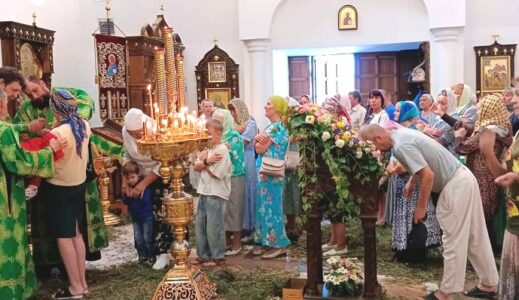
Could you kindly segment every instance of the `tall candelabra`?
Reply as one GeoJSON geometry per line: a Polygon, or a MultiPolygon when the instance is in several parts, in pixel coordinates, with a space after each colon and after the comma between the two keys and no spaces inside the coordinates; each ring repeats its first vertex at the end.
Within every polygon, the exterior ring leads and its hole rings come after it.
{"type": "MultiPolygon", "coordinates": [[[[193,203],[193,197],[183,191],[182,177],[186,174],[189,163],[189,153],[205,148],[210,137],[206,134],[204,117],[198,119],[196,112],[189,114],[187,108],[183,107],[178,111],[169,108],[174,108],[173,104],[165,98],[166,78],[164,66],[164,49],[155,49],[155,72],[157,95],[155,104],[150,94],[150,105],[153,109],[152,118],[155,122],[143,120],[143,127],[144,135],[137,143],[139,152],[161,162],[159,173],[165,185],[170,183],[168,190],[162,201],[162,207],[165,217],[165,222],[173,226],[175,239],[170,250],[171,255],[174,259],[174,264],[156,289],[153,299],[159,300],[174,299],[217,299],[216,287],[200,269],[186,263],[190,253],[189,243],[185,240],[186,226],[193,221],[194,212],[193,203]]],[[[168,73],[167,79],[171,79],[171,73],[168,73]]],[[[175,75],[174,81],[178,80],[175,75]]]]}
{"type": "Polygon", "coordinates": [[[185,89],[184,68],[184,57],[177,53],[176,57],[177,65],[176,63],[178,70],[177,69],[178,79],[178,102],[180,107],[182,107],[186,105],[185,93],[185,89]]]}
{"type": "Polygon", "coordinates": [[[177,111],[177,107],[179,108],[184,106],[185,104],[180,104],[178,101],[177,74],[177,71],[175,67],[175,57],[174,48],[173,33],[173,29],[168,27],[162,28],[165,47],[165,54],[166,62],[165,60],[166,67],[167,97],[170,107],[170,111],[177,111]]]}

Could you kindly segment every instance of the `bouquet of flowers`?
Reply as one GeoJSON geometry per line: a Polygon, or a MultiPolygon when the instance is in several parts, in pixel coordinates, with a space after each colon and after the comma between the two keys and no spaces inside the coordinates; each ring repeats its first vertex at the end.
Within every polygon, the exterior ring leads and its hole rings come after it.
{"type": "MultiPolygon", "coordinates": [[[[306,217],[311,206],[309,201],[320,201],[319,206],[331,215],[337,211],[346,212],[346,215],[353,216],[357,215],[359,211],[359,197],[350,197],[350,184],[363,185],[369,182],[378,182],[378,178],[383,174],[384,168],[380,151],[376,150],[373,144],[360,141],[358,134],[349,124],[348,116],[343,113],[343,109],[334,108],[334,102],[325,102],[324,106],[312,105],[304,105],[291,108],[288,121],[289,134],[295,138],[299,144],[300,154],[300,186],[303,190],[302,201],[304,213],[302,217],[306,217]],[[335,184],[337,197],[329,197],[328,202],[323,203],[324,195],[312,187],[316,184],[319,174],[308,171],[321,167],[323,160],[335,184]]],[[[326,179],[319,177],[320,181],[326,179]]]]}
{"type": "Polygon", "coordinates": [[[342,258],[338,256],[333,256],[326,261],[330,268],[328,272],[325,272],[324,277],[325,290],[327,290],[330,296],[357,296],[361,294],[363,283],[363,275],[360,266],[355,263],[352,259],[346,258],[342,258]]]}

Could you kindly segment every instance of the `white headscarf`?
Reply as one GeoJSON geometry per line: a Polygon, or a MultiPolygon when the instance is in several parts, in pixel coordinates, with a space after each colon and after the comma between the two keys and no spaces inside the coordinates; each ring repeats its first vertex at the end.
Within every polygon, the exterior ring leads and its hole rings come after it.
{"type": "Polygon", "coordinates": [[[152,159],[150,156],[140,154],[138,150],[136,139],[128,133],[128,130],[132,131],[142,129],[145,122],[149,121],[153,122],[153,120],[138,109],[132,107],[127,113],[124,118],[124,126],[122,129],[123,143],[125,150],[124,163],[130,160],[135,161],[139,166],[140,172],[143,177],[148,176],[152,172],[160,176],[159,171],[161,163],[152,159]]]}
{"type": "Polygon", "coordinates": [[[448,103],[447,107],[447,111],[445,113],[449,114],[450,115],[457,113],[457,110],[456,97],[454,93],[451,88],[447,88],[443,89],[439,92],[438,93],[435,101],[437,101],[438,97],[438,96],[443,95],[444,90],[445,91],[448,103]]]}

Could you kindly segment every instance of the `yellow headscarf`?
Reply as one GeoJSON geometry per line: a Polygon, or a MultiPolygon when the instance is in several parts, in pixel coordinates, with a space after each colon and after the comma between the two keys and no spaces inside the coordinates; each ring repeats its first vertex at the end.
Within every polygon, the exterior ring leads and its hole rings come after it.
{"type": "Polygon", "coordinates": [[[497,94],[487,94],[481,101],[481,106],[479,115],[479,119],[476,123],[476,131],[483,127],[491,125],[500,125],[508,127],[510,124],[507,111],[506,106],[501,96],[497,94]]]}
{"type": "Polygon", "coordinates": [[[286,115],[288,108],[288,102],[284,97],[278,96],[271,96],[269,99],[272,104],[275,108],[276,112],[282,117],[286,115]]]}

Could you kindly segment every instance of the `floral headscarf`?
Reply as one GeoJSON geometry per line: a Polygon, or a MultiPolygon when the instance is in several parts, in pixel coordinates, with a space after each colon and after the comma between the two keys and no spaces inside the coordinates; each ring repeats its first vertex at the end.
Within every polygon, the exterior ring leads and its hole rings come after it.
{"type": "Polygon", "coordinates": [[[61,116],[61,120],[60,124],[69,124],[72,130],[75,139],[76,147],[76,151],[79,157],[82,158],[82,145],[86,136],[87,138],[86,127],[84,121],[80,116],[77,111],[77,107],[78,103],[76,99],[65,89],[55,89],[51,95],[50,105],[54,113],[61,116]]]}
{"type": "Polygon", "coordinates": [[[240,127],[245,127],[250,118],[250,116],[247,105],[246,104],[242,99],[238,98],[234,98],[228,103],[234,108],[236,112],[237,117],[234,121],[234,125],[237,130],[240,127]]]}
{"type": "Polygon", "coordinates": [[[402,101],[398,104],[400,107],[400,112],[398,120],[398,123],[401,123],[405,121],[414,119],[419,117],[420,114],[418,109],[416,105],[411,101],[402,101]]]}
{"type": "Polygon", "coordinates": [[[500,95],[496,94],[489,94],[484,96],[480,104],[481,106],[479,114],[479,119],[476,123],[475,131],[477,131],[481,128],[493,125],[498,126],[509,127],[510,125],[508,114],[505,103],[500,95]]]}

